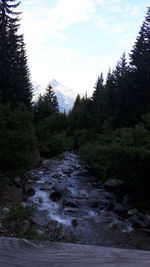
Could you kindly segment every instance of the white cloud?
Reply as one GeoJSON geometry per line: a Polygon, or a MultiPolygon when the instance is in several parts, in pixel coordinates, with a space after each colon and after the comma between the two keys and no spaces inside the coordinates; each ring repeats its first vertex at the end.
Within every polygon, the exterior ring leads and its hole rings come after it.
{"type": "Polygon", "coordinates": [[[127,32],[127,31],[130,27],[130,23],[128,22],[124,22],[126,23],[122,23],[119,25],[113,26],[113,28],[111,29],[112,30],[108,32],[112,35],[121,34],[127,32]]]}
{"type": "Polygon", "coordinates": [[[59,0],[56,6],[51,8],[46,5],[46,2],[41,4],[41,3],[37,4],[37,5],[36,9],[33,9],[33,12],[30,12],[24,13],[23,17],[24,27],[25,36],[31,38],[31,35],[36,38],[38,37],[39,39],[43,38],[47,39],[48,36],[53,36],[64,39],[67,38],[63,32],[64,31],[74,24],[77,24],[81,22],[89,20],[94,14],[95,12],[95,6],[93,0],[59,0]],[[33,30],[34,28],[34,32],[33,34],[33,30]]]}
{"type": "Polygon", "coordinates": [[[51,78],[56,78],[65,85],[74,89],[86,91],[90,88],[92,90],[96,80],[101,71],[107,72],[109,67],[112,67],[117,61],[124,49],[128,48],[130,40],[132,40],[132,35],[127,35],[130,30],[130,24],[139,13],[139,5],[136,6],[132,1],[126,0],[39,0],[22,0],[23,12],[22,31],[25,35],[25,40],[29,57],[29,64],[33,79],[41,84],[45,84],[49,82],[51,78]],[[111,46],[111,39],[114,43],[114,37],[117,42],[111,46]],[[97,55],[99,51],[103,51],[103,55],[97,55]],[[93,36],[89,36],[92,30],[93,36]],[[77,32],[83,35],[77,36],[77,32]],[[103,37],[99,37],[102,31],[103,37]],[[93,43],[96,45],[93,49],[93,43]],[[84,29],[86,29],[84,37],[84,29]],[[99,33],[96,29],[100,29],[99,33]],[[71,48],[72,42],[74,46],[71,48]],[[107,51],[111,51],[110,55],[107,51]],[[95,52],[90,50],[95,49],[95,52]]]}
{"type": "MultiPolygon", "coordinates": [[[[35,0],[25,0],[24,5],[24,9],[22,17],[22,30],[25,36],[25,42],[27,43],[27,47],[29,62],[29,67],[30,65],[33,80],[37,80],[39,82],[44,83],[50,79],[50,75],[53,77],[57,72],[58,77],[64,75],[65,65],[72,64],[75,57],[77,57],[76,52],[71,49],[68,44],[69,39],[69,35],[67,31],[71,26],[90,20],[94,15],[96,11],[95,8],[94,0],[61,0],[52,2],[35,0]],[[59,45],[54,45],[57,41],[59,45]],[[62,65],[62,71],[60,70],[62,65]]],[[[66,73],[67,71],[67,65],[66,67],[66,73]]]]}
{"type": "Polygon", "coordinates": [[[101,4],[100,5],[104,4],[106,0],[97,0],[97,4],[101,4]]]}
{"type": "Polygon", "coordinates": [[[96,20],[96,24],[99,29],[103,29],[107,28],[108,25],[107,24],[106,20],[103,18],[99,16],[97,16],[96,20]]]}

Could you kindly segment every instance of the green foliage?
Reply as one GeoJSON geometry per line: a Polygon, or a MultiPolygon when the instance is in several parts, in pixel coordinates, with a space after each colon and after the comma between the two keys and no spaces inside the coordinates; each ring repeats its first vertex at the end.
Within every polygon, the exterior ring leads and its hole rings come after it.
{"type": "Polygon", "coordinates": [[[54,135],[50,135],[48,141],[47,139],[47,143],[46,144],[49,150],[49,155],[50,157],[56,155],[57,155],[63,152],[65,147],[65,136],[62,134],[56,134],[54,135]]]}
{"type": "Polygon", "coordinates": [[[57,115],[59,112],[59,110],[57,98],[55,94],[53,89],[50,84],[49,84],[44,95],[40,95],[36,104],[35,105],[34,109],[35,111],[35,117],[37,120],[41,120],[46,118],[49,117],[54,114],[57,115]]]}
{"type": "Polygon", "coordinates": [[[7,175],[12,178],[19,175],[23,176],[28,169],[32,166],[32,152],[34,151],[36,143],[35,140],[35,133],[32,121],[32,114],[28,111],[26,107],[21,104],[16,110],[12,111],[9,106],[0,107],[0,130],[1,128],[0,135],[0,168],[3,174],[7,175]]]}
{"type": "Polygon", "coordinates": [[[65,147],[66,140],[66,136],[64,132],[67,126],[67,117],[65,113],[59,113],[58,104],[57,98],[50,84],[46,90],[46,93],[42,96],[40,95],[38,100],[34,107],[35,115],[36,130],[37,134],[38,140],[40,147],[44,146],[45,150],[47,150],[46,154],[45,151],[41,151],[42,156],[51,157],[57,155],[63,151],[64,151],[65,147]]]}
{"type": "Polygon", "coordinates": [[[56,225],[55,227],[49,223],[48,226],[47,233],[49,240],[49,241],[56,242],[74,243],[76,243],[78,240],[77,236],[76,238],[72,233],[64,233],[63,229],[62,224],[56,225]]]}
{"type": "Polygon", "coordinates": [[[27,207],[25,208],[20,205],[16,205],[16,206],[11,208],[11,209],[8,216],[9,228],[9,233],[14,234],[12,235],[19,238],[23,238],[32,239],[36,238],[36,228],[34,222],[33,224],[32,215],[33,211],[31,207],[27,207]],[[25,223],[29,222],[29,226],[26,230],[24,227],[25,223]]]}
{"type": "Polygon", "coordinates": [[[19,17],[20,13],[15,10],[20,4],[20,2],[16,2],[16,0],[6,0],[4,1],[0,1],[0,102],[4,105],[10,104],[13,108],[17,107],[19,103],[23,103],[29,107],[31,107],[32,93],[32,87],[30,79],[30,72],[28,67],[24,41],[23,35],[19,35],[18,31],[20,26],[19,21],[19,17]]]}
{"type": "Polygon", "coordinates": [[[145,188],[145,184],[150,186],[149,176],[150,168],[149,164],[150,154],[150,130],[149,126],[150,116],[148,114],[144,116],[144,121],[133,128],[126,128],[118,129],[110,134],[99,135],[95,141],[87,143],[81,147],[80,151],[82,156],[86,162],[90,165],[93,171],[98,174],[100,178],[104,179],[111,178],[116,178],[124,180],[128,184],[134,187],[141,189],[141,190],[145,188]]]}

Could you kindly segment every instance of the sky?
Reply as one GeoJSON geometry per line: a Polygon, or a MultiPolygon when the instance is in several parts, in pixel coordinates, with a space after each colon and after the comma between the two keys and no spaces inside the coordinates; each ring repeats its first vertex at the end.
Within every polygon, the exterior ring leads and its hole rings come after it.
{"type": "Polygon", "coordinates": [[[133,46],[147,11],[147,7],[150,6],[150,0],[41,0],[22,0],[19,8],[22,12],[21,30],[24,35],[28,59],[28,63],[30,68],[32,80],[41,86],[45,86],[54,78],[64,85],[80,93],[86,93],[91,94],[97,79],[102,71],[105,77],[109,69],[113,69],[117,63],[124,51],[128,55],[133,46]]]}

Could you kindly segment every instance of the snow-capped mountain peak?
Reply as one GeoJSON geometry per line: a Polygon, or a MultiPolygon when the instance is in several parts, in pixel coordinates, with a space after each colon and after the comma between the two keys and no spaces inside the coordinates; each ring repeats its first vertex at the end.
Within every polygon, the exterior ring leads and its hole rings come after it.
{"type": "Polygon", "coordinates": [[[56,94],[58,101],[60,109],[60,111],[61,111],[64,112],[62,111],[68,112],[71,108],[72,110],[73,105],[77,95],[77,93],[72,90],[71,89],[64,86],[54,79],[51,82],[51,86],[52,86],[56,94]]]}
{"type": "MultiPolygon", "coordinates": [[[[55,79],[52,79],[50,83],[53,88],[54,91],[57,97],[60,111],[63,112],[65,111],[67,114],[72,108],[77,95],[77,92],[74,91],[69,88],[68,88],[64,86],[55,79]]],[[[34,100],[36,101],[37,98],[40,93],[43,94],[45,90],[44,89],[43,87],[34,83],[34,100]]],[[[46,90],[46,87],[45,88],[46,90]]]]}

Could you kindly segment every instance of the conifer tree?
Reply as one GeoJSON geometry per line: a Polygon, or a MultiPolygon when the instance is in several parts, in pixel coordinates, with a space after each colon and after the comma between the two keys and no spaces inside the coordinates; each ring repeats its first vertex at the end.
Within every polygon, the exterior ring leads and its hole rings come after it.
{"type": "Polygon", "coordinates": [[[132,93],[135,100],[137,104],[137,115],[139,115],[139,117],[143,114],[147,112],[150,112],[150,63],[150,8],[148,8],[148,11],[144,21],[141,27],[140,31],[130,55],[130,63],[132,71],[133,87],[132,93]]]}
{"type": "Polygon", "coordinates": [[[5,105],[6,104],[10,103],[14,109],[20,102],[25,104],[29,107],[31,106],[32,92],[32,88],[30,80],[30,75],[27,63],[27,60],[24,43],[23,36],[18,34],[18,30],[20,25],[19,22],[19,18],[20,12],[16,12],[15,9],[19,6],[20,2],[16,3],[16,0],[0,0],[0,89],[1,103],[5,105]]]}
{"type": "Polygon", "coordinates": [[[54,114],[57,115],[58,115],[59,111],[58,101],[54,91],[51,85],[52,84],[49,84],[44,95],[42,97],[41,93],[40,95],[37,102],[35,106],[36,118],[41,119],[47,118],[48,117],[54,114]]]}

